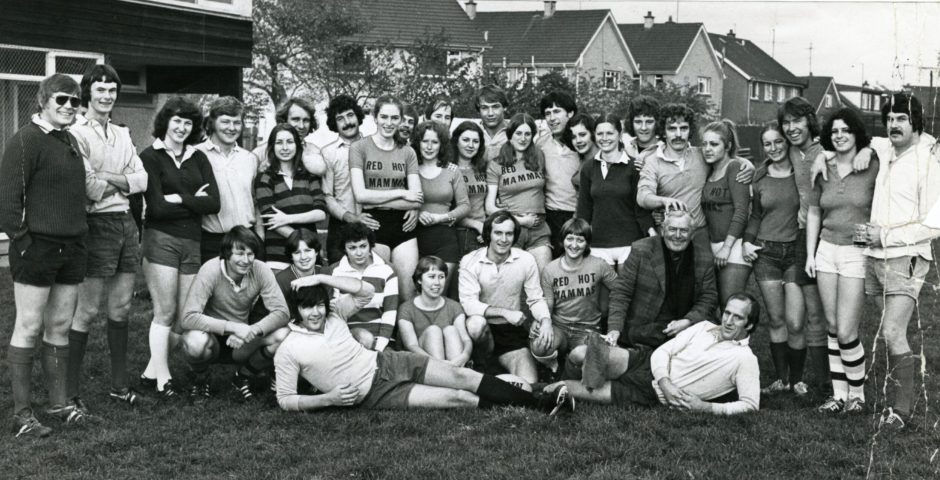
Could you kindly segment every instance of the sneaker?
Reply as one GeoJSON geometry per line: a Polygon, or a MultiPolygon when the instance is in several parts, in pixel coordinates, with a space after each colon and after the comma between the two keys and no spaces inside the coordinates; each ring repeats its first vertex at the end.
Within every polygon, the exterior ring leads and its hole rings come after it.
{"type": "Polygon", "coordinates": [[[60,418],[66,425],[73,426],[81,425],[87,423],[91,420],[91,416],[87,412],[73,404],[69,404],[64,406],[58,406],[50,408],[46,412],[51,415],[60,418]]]}
{"type": "Polygon", "coordinates": [[[880,422],[880,428],[888,431],[899,432],[905,428],[905,423],[901,416],[895,412],[894,412],[892,407],[888,407],[884,412],[880,422]]]}
{"type": "Polygon", "coordinates": [[[566,385],[562,385],[555,393],[555,407],[549,412],[549,416],[555,416],[561,412],[565,411],[571,413],[575,412],[575,400],[573,396],[571,396],[566,385]]]}
{"type": "Polygon", "coordinates": [[[164,400],[172,400],[180,397],[180,390],[174,385],[172,380],[168,380],[164,385],[163,390],[156,390],[159,397],[164,400]]]}
{"type": "Polygon", "coordinates": [[[152,390],[157,391],[157,380],[154,378],[149,378],[142,375],[139,378],[139,383],[142,389],[147,390],[152,390]]]}
{"type": "Polygon", "coordinates": [[[841,412],[844,410],[845,403],[843,400],[832,397],[828,397],[825,402],[816,409],[819,413],[833,414],[841,412]]]}
{"type": "Polygon", "coordinates": [[[778,379],[768,386],[761,390],[761,394],[770,395],[791,390],[790,389],[790,385],[786,383],[782,380],[778,379]]]}
{"type": "Polygon", "coordinates": [[[130,388],[125,388],[120,390],[111,390],[109,393],[109,397],[117,401],[126,403],[132,406],[136,406],[147,403],[146,398],[140,395],[134,390],[130,388]]]}
{"type": "Polygon", "coordinates": [[[243,400],[248,401],[253,398],[253,394],[251,391],[249,378],[240,374],[236,372],[232,378],[232,384],[236,392],[241,396],[243,400]]]}
{"type": "Polygon", "coordinates": [[[32,412],[27,410],[25,415],[15,414],[13,418],[13,430],[15,434],[15,438],[37,437],[38,438],[47,437],[52,431],[52,429],[41,424],[35,417],[32,412]]]}
{"type": "Polygon", "coordinates": [[[78,396],[75,396],[68,402],[72,405],[82,410],[87,413],[89,410],[86,403],[78,396]]]}
{"type": "Polygon", "coordinates": [[[190,400],[205,400],[211,398],[211,393],[208,378],[198,378],[194,377],[189,393],[190,400]]]}
{"type": "Polygon", "coordinates": [[[865,412],[865,400],[861,399],[857,397],[851,397],[846,404],[844,410],[843,408],[843,413],[848,414],[860,414],[865,412]]]}
{"type": "Polygon", "coordinates": [[[809,391],[807,383],[801,381],[794,384],[792,389],[794,393],[798,396],[802,397],[808,394],[809,391]]]}

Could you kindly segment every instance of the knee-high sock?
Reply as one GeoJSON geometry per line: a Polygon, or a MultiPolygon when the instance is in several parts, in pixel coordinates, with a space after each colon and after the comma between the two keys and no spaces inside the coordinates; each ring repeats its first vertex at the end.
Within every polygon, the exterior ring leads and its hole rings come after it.
{"type": "Polygon", "coordinates": [[[7,360],[10,366],[10,376],[14,408],[14,414],[19,414],[24,410],[30,410],[31,384],[31,376],[33,363],[34,347],[25,348],[10,346],[8,348],[7,360]]]}
{"type": "Polygon", "coordinates": [[[833,390],[833,396],[837,399],[844,401],[848,399],[848,384],[839,346],[837,334],[833,332],[829,332],[827,341],[828,345],[828,353],[829,369],[833,390]]]}
{"type": "Polygon", "coordinates": [[[805,348],[801,349],[797,349],[787,346],[786,356],[789,369],[789,384],[792,386],[799,382],[803,381],[803,375],[807,352],[805,348]]]}
{"type": "Polygon", "coordinates": [[[49,398],[50,407],[63,406],[67,404],[68,398],[66,392],[66,379],[68,366],[69,350],[69,345],[57,346],[43,341],[42,348],[41,362],[46,382],[49,398]]]}
{"type": "Polygon", "coordinates": [[[916,357],[912,353],[908,353],[897,355],[890,355],[889,360],[891,363],[889,367],[890,377],[894,379],[897,383],[893,405],[894,410],[901,415],[910,415],[913,396],[913,390],[916,362],[916,357]]]}
{"type": "Polygon", "coordinates": [[[72,398],[79,395],[82,372],[83,359],[85,354],[88,337],[89,333],[70,329],[68,334],[69,342],[69,353],[66,390],[67,398],[72,398]]]}
{"type": "Polygon", "coordinates": [[[811,345],[807,347],[809,366],[815,381],[817,385],[823,385],[828,386],[830,369],[829,368],[829,361],[827,353],[828,346],[813,346],[811,345]]]}
{"type": "Polygon", "coordinates": [[[854,397],[863,400],[865,399],[864,389],[866,364],[864,348],[859,339],[857,338],[845,344],[839,343],[839,350],[848,385],[848,393],[850,398],[854,397]]]}
{"type": "Polygon", "coordinates": [[[111,386],[113,390],[120,391],[128,387],[127,366],[128,323],[125,321],[120,322],[109,318],[107,330],[107,338],[109,346],[111,369],[111,386]]]}
{"type": "Polygon", "coordinates": [[[149,335],[149,343],[151,354],[151,362],[157,382],[157,389],[161,390],[167,381],[171,379],[168,362],[169,350],[169,338],[171,327],[160,325],[155,323],[151,323],[149,335]]]}
{"type": "Polygon", "coordinates": [[[511,384],[503,381],[491,375],[484,374],[478,387],[475,393],[480,399],[478,406],[483,409],[506,405],[513,406],[520,406],[530,408],[539,408],[539,403],[533,394],[511,384]]]}
{"type": "Polygon", "coordinates": [[[788,347],[786,342],[771,342],[770,345],[771,356],[777,378],[785,383],[789,383],[788,374],[788,356],[787,358],[788,347]]]}

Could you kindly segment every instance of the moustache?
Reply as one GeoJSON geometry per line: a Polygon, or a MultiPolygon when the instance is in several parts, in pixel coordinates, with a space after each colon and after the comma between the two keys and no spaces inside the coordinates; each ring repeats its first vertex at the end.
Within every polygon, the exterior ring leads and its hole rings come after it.
{"type": "Polygon", "coordinates": [[[901,130],[897,129],[893,129],[891,130],[890,130],[889,134],[896,134],[900,135],[904,133],[901,130]]]}

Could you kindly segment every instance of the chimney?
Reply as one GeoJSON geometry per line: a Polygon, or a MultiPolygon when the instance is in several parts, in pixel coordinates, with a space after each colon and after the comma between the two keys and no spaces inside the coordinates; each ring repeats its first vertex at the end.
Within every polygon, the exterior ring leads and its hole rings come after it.
{"type": "Polygon", "coordinates": [[[648,30],[652,28],[654,23],[654,18],[656,18],[652,15],[651,11],[648,11],[647,15],[643,17],[644,19],[644,29],[648,30]]]}
{"type": "Polygon", "coordinates": [[[732,29],[727,33],[727,37],[734,39],[736,38],[736,35],[733,29],[732,29]]]}
{"type": "Polygon", "coordinates": [[[555,0],[544,0],[544,19],[551,18],[554,14],[556,9],[556,5],[557,1],[555,0]]]}
{"type": "Polygon", "coordinates": [[[674,23],[673,19],[671,15],[669,15],[666,23],[674,23]]]}
{"type": "Polygon", "coordinates": [[[471,20],[475,19],[477,12],[477,3],[473,0],[468,0],[465,5],[465,11],[468,16],[471,20]]]}

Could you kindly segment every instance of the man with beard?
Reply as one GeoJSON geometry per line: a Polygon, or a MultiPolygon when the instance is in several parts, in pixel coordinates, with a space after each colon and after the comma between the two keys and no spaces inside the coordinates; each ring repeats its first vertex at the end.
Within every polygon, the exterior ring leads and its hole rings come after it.
{"type": "Polygon", "coordinates": [[[908,93],[896,93],[882,108],[882,120],[887,129],[889,139],[873,138],[871,145],[878,155],[881,166],[877,176],[872,204],[869,243],[865,289],[883,312],[883,333],[889,356],[887,369],[894,397],[882,417],[882,427],[899,431],[911,416],[915,370],[923,361],[913,354],[907,339],[907,329],[932,259],[931,239],[940,236],[937,224],[926,225],[925,219],[932,208],[936,210],[940,193],[940,151],[934,138],[924,132],[923,108],[917,98],[908,93]]]}
{"type": "Polygon", "coordinates": [[[553,258],[558,258],[562,254],[561,239],[562,225],[574,216],[577,204],[577,192],[571,179],[576,176],[580,167],[580,159],[577,153],[566,146],[563,137],[568,121],[578,110],[573,98],[565,92],[553,91],[541,99],[539,107],[550,130],[536,139],[535,143],[541,150],[545,159],[545,198],[546,220],[551,232],[551,246],[553,250],[553,258]]]}
{"type": "Polygon", "coordinates": [[[202,263],[219,256],[222,237],[235,226],[244,226],[252,229],[255,222],[255,208],[253,198],[253,183],[260,166],[257,157],[237,144],[242,132],[244,111],[242,103],[233,97],[227,96],[218,99],[211,104],[209,113],[205,120],[205,129],[210,138],[197,146],[208,158],[218,185],[221,207],[218,214],[203,216],[201,241],[200,246],[202,263]]]}
{"type": "MultiPolygon", "coordinates": [[[[300,137],[304,142],[303,163],[305,168],[312,174],[319,177],[323,176],[326,169],[320,150],[310,141],[306,140],[308,135],[318,128],[315,116],[315,107],[305,100],[298,97],[291,97],[277,110],[275,119],[277,123],[287,123],[296,129],[300,137]]],[[[267,142],[263,142],[251,152],[259,159],[261,171],[268,166],[267,149],[267,142]]]]}
{"type": "Polygon", "coordinates": [[[506,130],[508,123],[505,117],[509,106],[509,101],[505,91],[493,83],[481,88],[476,98],[475,106],[481,117],[484,135],[483,141],[488,161],[492,161],[499,155],[500,149],[508,140],[506,136],[506,130]]]}
{"type": "Polygon", "coordinates": [[[417,110],[412,104],[404,104],[402,110],[402,119],[399,128],[399,133],[406,143],[410,143],[410,138],[419,118],[417,110]]]}
{"type": "Polygon", "coordinates": [[[328,128],[338,134],[338,138],[323,147],[322,154],[326,167],[322,187],[330,215],[327,240],[327,256],[329,264],[337,262],[345,255],[344,246],[340,239],[340,231],[346,223],[361,222],[374,231],[379,228],[379,223],[373,219],[371,215],[362,211],[353,194],[350,180],[348,158],[350,145],[361,138],[360,127],[365,116],[364,111],[353,98],[347,95],[339,95],[330,101],[326,113],[328,128]]]}
{"type": "Polygon", "coordinates": [[[631,251],[610,294],[608,326],[608,340],[614,345],[622,335],[627,340],[622,343],[630,346],[656,348],[680,332],[694,324],[711,319],[718,303],[718,296],[714,267],[708,243],[700,245],[690,241],[693,228],[691,214],[683,210],[670,210],[665,213],[661,236],[649,237],[634,242],[631,251]]]}

